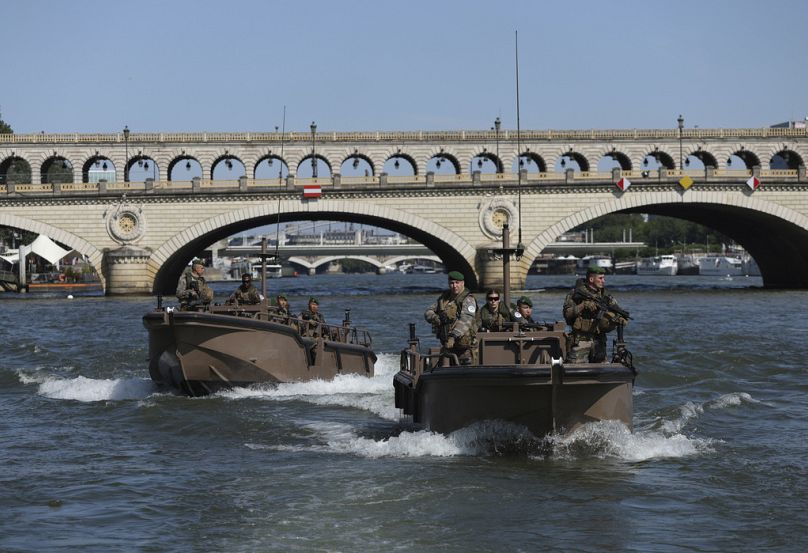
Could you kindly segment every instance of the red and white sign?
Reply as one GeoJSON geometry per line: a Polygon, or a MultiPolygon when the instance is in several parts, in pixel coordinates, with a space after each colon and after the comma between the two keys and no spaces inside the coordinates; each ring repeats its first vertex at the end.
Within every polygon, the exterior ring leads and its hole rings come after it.
{"type": "Polygon", "coordinates": [[[616,185],[621,191],[625,191],[629,188],[631,184],[630,180],[624,177],[617,181],[616,185]]]}
{"type": "Polygon", "coordinates": [[[760,185],[760,181],[757,177],[753,176],[751,178],[746,181],[746,183],[752,190],[756,190],[760,185]]]}
{"type": "Polygon", "coordinates": [[[303,194],[304,199],[314,199],[322,197],[322,190],[319,184],[304,185],[303,194]]]}

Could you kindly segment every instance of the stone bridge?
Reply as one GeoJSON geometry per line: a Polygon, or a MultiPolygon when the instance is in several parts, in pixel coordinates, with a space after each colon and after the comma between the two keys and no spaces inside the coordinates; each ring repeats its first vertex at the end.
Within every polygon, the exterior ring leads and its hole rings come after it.
{"type": "Polygon", "coordinates": [[[88,256],[102,276],[107,293],[172,293],[180,273],[194,255],[221,238],[262,225],[307,220],[345,221],[382,227],[407,235],[428,247],[447,267],[464,271],[472,288],[502,283],[501,264],[488,253],[500,238],[503,221],[511,224],[513,244],[520,233],[526,254],[512,266],[513,285],[521,285],[533,260],[559,235],[602,215],[618,212],[642,212],[678,217],[707,225],[735,239],[758,261],[766,287],[808,287],[808,187],[803,161],[808,154],[808,135],[804,129],[676,129],[609,131],[526,131],[517,142],[513,132],[387,133],[252,134],[0,135],[0,225],[45,234],[88,256]],[[305,185],[320,185],[323,197],[306,200],[301,192],[305,185]],[[303,174],[309,160],[321,165],[317,178],[303,174]],[[243,172],[235,178],[221,177],[228,165],[243,172]],[[754,174],[763,184],[754,190],[745,183],[754,174]],[[615,185],[624,176],[633,183],[624,191],[615,185]],[[187,181],[176,177],[184,171],[199,171],[187,181]],[[680,181],[686,175],[694,182],[687,190],[680,181]],[[269,168],[281,169],[274,177],[269,168]]]}

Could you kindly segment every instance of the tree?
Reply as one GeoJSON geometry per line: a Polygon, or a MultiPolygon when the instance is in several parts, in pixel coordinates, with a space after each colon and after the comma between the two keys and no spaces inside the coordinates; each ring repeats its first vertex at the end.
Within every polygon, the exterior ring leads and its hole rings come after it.
{"type": "Polygon", "coordinates": [[[0,134],[13,134],[13,130],[9,124],[5,122],[2,118],[2,114],[0,111],[0,134]]]}

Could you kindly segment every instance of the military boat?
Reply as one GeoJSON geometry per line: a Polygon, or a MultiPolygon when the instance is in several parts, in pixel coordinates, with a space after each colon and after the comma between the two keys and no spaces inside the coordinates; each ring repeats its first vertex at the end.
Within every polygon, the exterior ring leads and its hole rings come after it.
{"type": "MultiPolygon", "coordinates": [[[[563,321],[550,324],[512,325],[510,330],[502,332],[477,332],[476,356],[472,364],[462,365],[455,354],[434,348],[422,353],[414,323],[410,325],[409,345],[401,352],[399,372],[394,376],[395,405],[415,422],[432,431],[448,433],[483,420],[502,420],[526,426],[535,436],[570,432],[589,421],[618,420],[631,429],[633,414],[633,387],[637,372],[623,338],[623,327],[618,325],[611,360],[603,363],[564,363],[572,343],[563,321]]],[[[503,294],[507,303],[509,275],[507,258],[515,251],[508,247],[508,230],[505,224],[502,249],[496,252],[503,256],[505,282],[503,294]]]]}
{"type": "Polygon", "coordinates": [[[441,354],[439,347],[422,354],[412,325],[409,347],[401,352],[400,370],[394,377],[395,405],[414,421],[435,432],[448,433],[482,420],[504,420],[525,426],[535,435],[572,432],[583,423],[606,420],[617,420],[632,428],[633,406],[633,385],[637,372],[623,343],[617,346],[611,362],[568,364],[563,361],[570,341],[561,322],[538,329],[478,334],[478,363],[474,365],[459,365],[452,354],[441,354]]]}
{"type": "Polygon", "coordinates": [[[373,375],[376,356],[372,349],[372,339],[368,332],[351,326],[348,309],[342,325],[327,325],[284,315],[265,301],[255,305],[212,305],[183,310],[162,306],[158,299],[158,307],[143,317],[143,323],[149,334],[149,370],[151,378],[159,384],[170,386],[191,396],[206,395],[223,388],[261,383],[272,384],[320,379],[331,379],[339,374],[373,375]]]}

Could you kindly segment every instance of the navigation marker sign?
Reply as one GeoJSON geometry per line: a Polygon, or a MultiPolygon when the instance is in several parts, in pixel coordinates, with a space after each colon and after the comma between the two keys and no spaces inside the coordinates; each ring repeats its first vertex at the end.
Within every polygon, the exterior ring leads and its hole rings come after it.
{"type": "Polygon", "coordinates": [[[684,177],[679,180],[679,184],[683,189],[688,190],[694,183],[693,179],[690,176],[686,175],[684,177]]]}
{"type": "Polygon", "coordinates": [[[320,184],[305,184],[303,191],[303,199],[315,199],[320,198],[322,194],[322,190],[320,184]]]}
{"type": "Polygon", "coordinates": [[[629,179],[624,177],[622,177],[616,182],[616,186],[622,191],[626,190],[630,187],[631,183],[629,179]]]}
{"type": "Polygon", "coordinates": [[[753,176],[751,178],[746,181],[746,183],[753,191],[757,189],[760,185],[760,181],[757,177],[753,176]]]}

